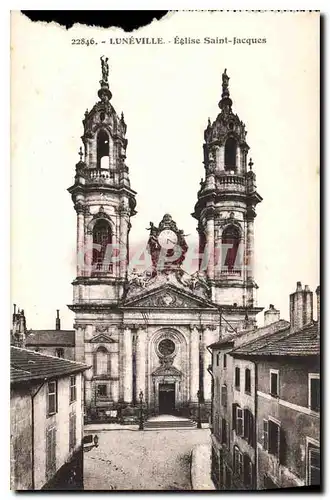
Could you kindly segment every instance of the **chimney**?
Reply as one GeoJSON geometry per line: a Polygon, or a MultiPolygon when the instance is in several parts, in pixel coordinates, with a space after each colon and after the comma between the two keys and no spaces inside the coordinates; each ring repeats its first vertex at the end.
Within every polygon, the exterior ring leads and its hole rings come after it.
{"type": "Polygon", "coordinates": [[[23,308],[20,312],[19,307],[16,314],[16,306],[14,303],[13,325],[12,329],[13,341],[14,345],[18,347],[25,347],[26,329],[26,321],[23,308]]]}
{"type": "Polygon", "coordinates": [[[307,284],[303,290],[301,282],[297,282],[297,287],[295,292],[290,295],[290,318],[291,330],[292,332],[297,331],[310,324],[313,322],[313,294],[309,288],[307,284]]]}
{"type": "Polygon", "coordinates": [[[270,325],[271,324],[280,320],[280,311],[276,309],[275,308],[273,304],[270,304],[268,310],[264,312],[264,326],[270,325]]]}
{"type": "Polygon", "coordinates": [[[320,332],[320,285],[316,288],[317,306],[317,315],[318,329],[320,332]]]}
{"type": "Polygon", "coordinates": [[[56,323],[55,328],[56,330],[60,330],[61,328],[59,313],[59,310],[57,310],[56,323]]]}

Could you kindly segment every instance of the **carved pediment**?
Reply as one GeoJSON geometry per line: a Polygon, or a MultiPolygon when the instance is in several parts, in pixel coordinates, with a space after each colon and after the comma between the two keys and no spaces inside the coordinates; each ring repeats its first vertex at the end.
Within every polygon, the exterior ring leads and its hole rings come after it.
{"type": "Polygon", "coordinates": [[[158,367],[152,374],[153,377],[160,376],[168,376],[181,377],[182,375],[181,371],[174,367],[175,366],[170,366],[166,365],[162,364],[164,365],[158,367]]]}
{"type": "Polygon", "coordinates": [[[124,302],[124,307],[139,307],[144,308],[171,309],[176,308],[180,309],[191,308],[214,308],[214,306],[208,301],[176,288],[171,285],[163,285],[157,289],[146,292],[138,297],[134,297],[129,299],[124,302]]]}
{"type": "Polygon", "coordinates": [[[102,333],[93,337],[90,341],[90,343],[113,343],[116,341],[110,337],[110,336],[103,333],[102,333]]]}

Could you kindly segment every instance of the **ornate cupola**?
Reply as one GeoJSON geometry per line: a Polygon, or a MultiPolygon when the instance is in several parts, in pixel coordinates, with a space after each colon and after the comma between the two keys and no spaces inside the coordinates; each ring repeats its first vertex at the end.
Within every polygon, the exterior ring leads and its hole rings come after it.
{"type": "Polygon", "coordinates": [[[123,114],[118,115],[111,103],[112,94],[109,88],[109,71],[108,58],[101,56],[102,76],[98,92],[99,100],[90,111],[86,110],[83,122],[84,131],[82,136],[83,146],[79,153],[80,159],[76,166],[75,183],[69,188],[77,215],[77,278],[74,283],[74,302],[82,302],[88,296],[89,301],[104,298],[104,284],[111,285],[107,287],[107,296],[110,302],[120,300],[124,289],[124,283],[127,278],[127,268],[130,222],[130,217],[135,215],[136,193],[130,187],[129,170],[125,162],[127,145],[126,132],[127,128],[123,114]]]}
{"type": "Polygon", "coordinates": [[[229,305],[251,310],[252,316],[256,311],[256,299],[255,292],[257,286],[254,280],[254,230],[255,206],[263,200],[256,190],[256,176],[252,169],[253,163],[251,159],[247,166],[247,158],[249,147],[246,141],[247,132],[244,124],[232,110],[233,102],[230,96],[229,85],[229,78],[226,68],[222,75],[222,95],[219,103],[220,113],[212,124],[210,118],[204,134],[204,143],[203,147],[204,157],[205,178],[201,180],[198,198],[193,215],[198,221],[200,259],[199,264],[200,270],[205,272],[211,286],[213,300],[220,305],[229,305]]]}

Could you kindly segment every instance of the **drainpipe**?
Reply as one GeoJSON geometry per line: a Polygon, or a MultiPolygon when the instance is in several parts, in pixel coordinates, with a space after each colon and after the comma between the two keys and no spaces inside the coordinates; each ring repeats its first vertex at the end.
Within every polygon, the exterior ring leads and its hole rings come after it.
{"type": "Polygon", "coordinates": [[[254,362],[255,374],[255,409],[254,413],[255,413],[254,431],[255,437],[254,441],[255,447],[255,465],[254,480],[254,484],[255,490],[257,487],[257,481],[258,473],[257,475],[258,465],[258,455],[257,450],[258,446],[257,433],[258,426],[257,425],[257,419],[258,413],[257,415],[258,405],[258,397],[257,393],[258,385],[258,366],[256,362],[254,362]]]}
{"type": "Polygon", "coordinates": [[[35,477],[34,456],[34,449],[35,445],[34,434],[34,399],[44,385],[47,380],[47,378],[46,377],[37,390],[34,394],[31,394],[31,413],[32,427],[31,438],[32,458],[32,490],[35,490],[35,477]]]}
{"type": "MultiPolygon", "coordinates": [[[[207,370],[208,372],[211,376],[211,409],[210,407],[211,412],[211,416],[210,420],[211,426],[211,434],[213,430],[213,410],[214,392],[214,377],[212,369],[210,371],[208,367],[207,370]]],[[[212,357],[212,363],[213,365],[213,352],[207,345],[207,349],[210,353],[212,357]]],[[[212,365],[210,366],[212,367],[212,365]]]]}

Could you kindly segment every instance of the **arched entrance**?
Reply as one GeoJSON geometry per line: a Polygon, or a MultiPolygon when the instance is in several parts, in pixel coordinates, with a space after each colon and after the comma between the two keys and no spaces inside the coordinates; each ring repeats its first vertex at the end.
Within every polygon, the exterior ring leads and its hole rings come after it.
{"type": "Polygon", "coordinates": [[[182,369],[183,361],[187,353],[185,337],[175,329],[164,329],[157,332],[151,341],[150,352],[152,370],[151,377],[152,390],[149,396],[150,405],[154,413],[159,414],[170,414],[174,415],[178,413],[183,403],[187,396],[185,383],[186,378],[182,369]]]}

